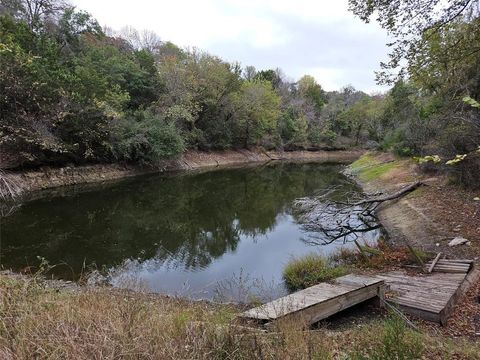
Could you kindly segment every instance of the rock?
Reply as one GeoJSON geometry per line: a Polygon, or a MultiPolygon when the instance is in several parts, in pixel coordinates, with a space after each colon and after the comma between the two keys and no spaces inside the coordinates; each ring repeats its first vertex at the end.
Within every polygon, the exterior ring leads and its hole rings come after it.
{"type": "Polygon", "coordinates": [[[466,244],[470,242],[466,239],[461,237],[456,237],[447,244],[451,247],[466,244]]]}
{"type": "Polygon", "coordinates": [[[373,150],[378,148],[379,147],[379,143],[375,141],[371,140],[368,140],[365,144],[365,148],[368,150],[373,150]]]}
{"type": "Polygon", "coordinates": [[[436,243],[435,246],[438,247],[440,246],[440,243],[436,243]]]}

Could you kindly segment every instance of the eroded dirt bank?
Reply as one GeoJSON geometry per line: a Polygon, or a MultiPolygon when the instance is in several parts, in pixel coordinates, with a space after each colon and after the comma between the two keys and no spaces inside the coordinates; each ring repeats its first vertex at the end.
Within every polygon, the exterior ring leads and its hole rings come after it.
{"type": "Polygon", "coordinates": [[[188,152],[178,159],[163,162],[154,168],[146,168],[114,164],[103,164],[73,167],[52,168],[46,167],[40,169],[7,173],[6,177],[19,186],[26,192],[52,188],[60,186],[92,183],[118,179],[149,173],[173,171],[190,170],[206,168],[225,167],[251,163],[260,163],[278,160],[297,161],[316,161],[351,162],[358,158],[364,152],[360,150],[328,151],[269,152],[258,150],[230,150],[226,151],[205,152],[195,151],[188,152]]]}
{"type": "Polygon", "coordinates": [[[350,170],[362,186],[366,193],[374,194],[379,192],[386,193],[394,192],[415,181],[422,181],[426,185],[395,201],[391,201],[382,205],[378,213],[379,218],[387,231],[392,242],[402,246],[408,244],[429,252],[440,252],[458,258],[470,258],[479,261],[480,251],[480,202],[474,199],[480,195],[449,183],[447,178],[442,175],[426,174],[419,171],[418,167],[411,159],[399,159],[390,154],[382,153],[368,153],[352,164],[350,170]],[[449,242],[456,237],[467,238],[469,245],[448,246],[449,242]]]}

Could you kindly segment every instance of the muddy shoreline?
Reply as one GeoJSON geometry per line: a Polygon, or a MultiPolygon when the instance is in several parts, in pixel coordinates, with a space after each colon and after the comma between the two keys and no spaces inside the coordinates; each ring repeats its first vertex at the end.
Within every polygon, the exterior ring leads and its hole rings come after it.
{"type": "Polygon", "coordinates": [[[70,166],[58,168],[46,167],[36,170],[27,170],[7,173],[6,178],[21,187],[24,194],[40,190],[50,189],[63,186],[106,182],[146,174],[219,168],[258,163],[266,163],[271,161],[342,162],[348,163],[354,161],[363,154],[363,150],[315,151],[304,151],[284,152],[253,150],[229,150],[209,152],[191,151],[186,153],[178,159],[164,161],[154,168],[115,164],[101,164],[81,166],[70,166]]]}

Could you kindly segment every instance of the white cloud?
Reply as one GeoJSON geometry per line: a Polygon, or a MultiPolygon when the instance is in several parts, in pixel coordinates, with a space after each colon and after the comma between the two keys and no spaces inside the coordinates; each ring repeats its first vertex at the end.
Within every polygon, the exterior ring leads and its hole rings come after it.
{"type": "Polygon", "coordinates": [[[381,89],[374,84],[373,71],[378,68],[378,63],[385,58],[386,50],[384,45],[387,41],[385,33],[375,24],[365,24],[348,11],[347,0],[338,1],[318,0],[184,0],[167,1],[138,0],[134,2],[121,0],[72,0],[74,5],[93,14],[101,24],[118,30],[127,25],[132,26],[140,30],[147,29],[155,31],[162,39],[172,41],[181,46],[195,46],[211,52],[230,61],[240,60],[244,65],[253,65],[259,68],[282,68],[286,74],[296,78],[305,73],[311,73],[326,89],[337,89],[346,84],[351,83],[357,88],[369,91],[381,89]]]}

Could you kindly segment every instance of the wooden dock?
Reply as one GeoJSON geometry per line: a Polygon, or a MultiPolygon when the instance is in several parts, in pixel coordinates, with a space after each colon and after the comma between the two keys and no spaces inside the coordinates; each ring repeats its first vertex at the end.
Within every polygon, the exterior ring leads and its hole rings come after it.
{"type": "MultiPolygon", "coordinates": [[[[435,263],[431,273],[426,273],[414,275],[410,275],[403,271],[395,271],[377,275],[381,279],[385,281],[389,288],[389,293],[386,300],[388,303],[397,307],[404,312],[431,321],[445,325],[451,313],[456,302],[469,283],[469,277],[477,276],[478,272],[474,270],[474,266],[473,261],[467,260],[447,260],[443,259],[435,263]]],[[[426,269],[430,269],[431,263],[426,265],[426,269]]]]}
{"type": "Polygon", "coordinates": [[[338,312],[372,298],[378,297],[381,305],[383,304],[385,289],[385,285],[384,280],[376,277],[350,274],[336,279],[331,283],[322,283],[294,293],[268,303],[247,311],[240,315],[241,318],[266,323],[282,318],[291,318],[302,322],[306,325],[310,325],[328,317],[338,312]]]}
{"type": "Polygon", "coordinates": [[[475,269],[473,261],[467,260],[449,260],[437,258],[425,266],[425,272],[412,275],[400,270],[371,276],[350,274],[336,279],[330,283],[322,283],[291,294],[247,311],[240,314],[240,318],[264,324],[280,319],[289,318],[300,321],[306,325],[310,325],[348,308],[372,298],[378,297],[381,306],[385,301],[406,313],[420,317],[427,320],[445,324],[457,300],[470,284],[480,278],[480,270],[475,269]],[[388,293],[385,299],[385,292],[388,288],[388,293]]]}

